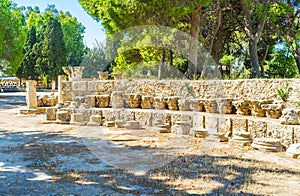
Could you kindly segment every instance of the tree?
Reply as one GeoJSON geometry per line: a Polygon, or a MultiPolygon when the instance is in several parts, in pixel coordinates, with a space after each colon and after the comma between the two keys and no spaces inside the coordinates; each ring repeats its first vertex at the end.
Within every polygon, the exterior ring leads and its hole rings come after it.
{"type": "Polygon", "coordinates": [[[54,18],[50,18],[46,25],[42,27],[39,37],[39,42],[34,49],[38,54],[37,64],[42,74],[47,80],[47,85],[49,84],[49,80],[56,80],[58,75],[63,73],[62,66],[66,66],[67,62],[67,51],[65,45],[63,34],[60,23],[54,18]]]}
{"type": "Polygon", "coordinates": [[[98,71],[106,71],[108,67],[108,63],[106,59],[105,48],[106,47],[102,44],[97,42],[97,45],[92,49],[88,49],[86,53],[83,57],[83,62],[82,60],[81,66],[84,67],[83,73],[83,77],[88,78],[98,77],[98,71]]]}
{"type": "Polygon", "coordinates": [[[23,50],[24,55],[24,59],[21,65],[18,69],[16,75],[17,77],[26,79],[27,80],[38,80],[38,73],[36,69],[36,65],[37,55],[34,51],[33,48],[36,43],[37,43],[36,32],[35,27],[33,27],[29,30],[28,34],[27,39],[24,45],[23,50]]]}
{"type": "Polygon", "coordinates": [[[44,13],[40,13],[40,11],[37,6],[34,9],[30,7],[27,8],[26,16],[27,20],[27,26],[29,29],[33,26],[36,27],[38,34],[44,23],[45,24],[52,18],[56,18],[60,22],[61,26],[64,36],[65,45],[67,52],[67,61],[68,61],[66,65],[71,66],[79,66],[81,63],[85,52],[85,47],[83,41],[83,34],[85,31],[85,27],[74,17],[69,12],[65,12],[60,11],[60,12],[56,9],[54,5],[48,5],[44,13]]]}
{"type": "MultiPolygon", "coordinates": [[[[101,21],[102,24],[106,30],[108,35],[115,33],[128,28],[140,25],[155,25],[166,26],[174,28],[178,28],[186,31],[192,35],[197,41],[199,37],[199,27],[200,17],[204,8],[211,0],[194,0],[196,1],[181,0],[167,1],[169,0],[140,1],[136,0],[132,1],[110,0],[99,1],[95,0],[80,0],[81,5],[86,9],[88,13],[96,19],[101,21]]],[[[160,65],[163,65],[166,59],[165,50],[162,49],[160,53],[160,65]]],[[[192,61],[196,64],[195,56],[197,53],[196,47],[191,44],[191,51],[194,55],[190,54],[194,60],[192,61]]],[[[173,52],[169,52],[169,63],[172,63],[172,56],[173,52]]],[[[163,66],[159,67],[163,69],[163,66]]]]}
{"type": "Polygon", "coordinates": [[[14,75],[23,59],[23,54],[22,50],[24,42],[26,38],[26,34],[23,25],[24,23],[20,9],[17,8],[15,4],[13,4],[8,0],[0,0],[0,58],[0,71],[7,75],[14,75]]]}

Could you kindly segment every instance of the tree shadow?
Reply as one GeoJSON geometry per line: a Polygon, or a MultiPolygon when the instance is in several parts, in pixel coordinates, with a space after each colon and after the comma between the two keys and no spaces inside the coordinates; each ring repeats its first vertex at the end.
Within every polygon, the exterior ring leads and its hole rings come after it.
{"type": "MultiPolygon", "coordinates": [[[[81,138],[68,135],[59,132],[55,133],[49,132],[11,132],[3,129],[0,133],[0,154],[2,158],[0,162],[0,184],[1,185],[0,192],[4,195],[21,194],[72,194],[76,195],[123,194],[131,194],[138,195],[142,194],[151,195],[192,195],[190,191],[181,186],[177,183],[192,182],[196,182],[194,189],[199,192],[193,195],[260,195],[245,191],[244,186],[251,185],[270,186],[254,179],[254,175],[260,173],[279,175],[284,174],[292,176],[300,176],[299,172],[295,170],[281,169],[263,166],[262,162],[251,159],[246,159],[233,156],[191,155],[179,156],[158,168],[152,169],[146,173],[138,174],[132,171],[120,168],[113,167],[102,161],[100,157],[95,156],[83,142],[81,138]],[[204,191],[205,186],[211,187],[204,191]]],[[[91,143],[98,140],[90,138],[91,143]]],[[[137,159],[142,159],[142,157],[137,157],[137,159]]]]}

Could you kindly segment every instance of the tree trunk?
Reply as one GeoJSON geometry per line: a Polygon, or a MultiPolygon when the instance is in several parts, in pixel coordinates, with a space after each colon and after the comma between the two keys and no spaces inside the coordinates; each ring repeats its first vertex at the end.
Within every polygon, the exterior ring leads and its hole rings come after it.
{"type": "Polygon", "coordinates": [[[263,58],[260,63],[261,75],[263,77],[265,77],[264,65],[263,67],[264,63],[264,62],[266,59],[268,54],[269,48],[269,46],[266,46],[265,54],[264,54],[263,58]]]}
{"type": "Polygon", "coordinates": [[[158,72],[158,80],[161,80],[163,76],[164,69],[165,57],[165,51],[163,48],[162,53],[161,60],[160,60],[158,72]]]}
{"type": "Polygon", "coordinates": [[[173,52],[171,48],[169,51],[169,70],[171,70],[171,68],[173,65],[173,52]]]}
{"type": "Polygon", "coordinates": [[[298,70],[299,74],[300,72],[300,56],[299,52],[295,51],[294,52],[294,56],[298,70]]]}
{"type": "Polygon", "coordinates": [[[257,51],[258,53],[257,46],[257,42],[254,40],[250,38],[249,41],[249,46],[250,60],[252,69],[251,70],[251,78],[261,77],[259,76],[261,76],[259,68],[259,63],[258,56],[257,51]]]}
{"type": "Polygon", "coordinates": [[[198,45],[200,29],[199,27],[200,25],[200,13],[202,6],[201,6],[198,8],[192,13],[191,18],[191,26],[190,30],[191,40],[189,47],[189,56],[188,67],[186,72],[186,76],[189,78],[195,77],[197,73],[197,66],[198,64],[197,60],[198,56],[198,45]]]}

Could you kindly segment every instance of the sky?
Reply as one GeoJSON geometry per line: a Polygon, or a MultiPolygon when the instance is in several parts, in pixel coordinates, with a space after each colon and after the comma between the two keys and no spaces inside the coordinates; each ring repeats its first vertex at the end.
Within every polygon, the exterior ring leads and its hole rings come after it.
{"type": "Polygon", "coordinates": [[[49,5],[54,4],[57,10],[65,12],[69,11],[73,17],[76,17],[78,21],[82,23],[85,28],[84,41],[85,45],[89,47],[89,48],[93,48],[96,40],[99,42],[104,42],[106,37],[105,32],[101,29],[103,28],[100,23],[97,22],[89,15],[86,12],[82,7],[79,2],[79,0],[10,0],[15,3],[20,7],[21,6],[29,7],[27,6],[33,6],[31,7],[37,6],[40,8],[41,12],[43,12],[47,6],[49,3],[49,5]]]}

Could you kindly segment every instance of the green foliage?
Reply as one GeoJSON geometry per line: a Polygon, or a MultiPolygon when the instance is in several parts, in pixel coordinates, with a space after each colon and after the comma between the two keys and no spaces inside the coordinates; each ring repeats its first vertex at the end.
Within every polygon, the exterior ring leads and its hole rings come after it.
{"type": "Polygon", "coordinates": [[[24,21],[20,10],[13,4],[8,0],[0,0],[0,71],[7,75],[14,75],[23,59],[23,54],[22,50],[24,42],[26,38],[26,34],[25,29],[23,26],[24,21]]]}
{"type": "Polygon", "coordinates": [[[106,59],[105,48],[103,44],[97,43],[97,46],[92,49],[89,49],[83,57],[83,60],[80,66],[84,67],[83,73],[83,77],[88,78],[98,77],[98,71],[106,71],[108,67],[108,63],[106,59]]]}
{"type": "Polygon", "coordinates": [[[18,69],[16,75],[17,77],[26,79],[27,80],[38,80],[39,73],[37,72],[36,65],[37,55],[33,50],[34,45],[37,43],[36,32],[35,27],[33,27],[29,30],[28,34],[27,39],[24,45],[23,50],[24,55],[24,59],[21,65],[18,69]]]}
{"type": "Polygon", "coordinates": [[[49,79],[55,80],[58,75],[63,73],[62,66],[65,66],[67,63],[67,51],[65,45],[63,34],[60,23],[54,18],[50,18],[49,22],[41,29],[39,43],[35,49],[37,51],[39,51],[37,62],[37,66],[38,65],[42,74],[49,79]]]}
{"type": "Polygon", "coordinates": [[[269,77],[286,78],[292,78],[296,76],[297,74],[297,68],[294,57],[292,55],[288,48],[282,48],[284,49],[275,50],[273,54],[271,54],[272,59],[271,60],[267,62],[266,69],[269,73],[269,77]]]}
{"type": "Polygon", "coordinates": [[[219,63],[222,65],[226,65],[224,66],[231,67],[234,63],[234,56],[230,55],[225,55],[220,59],[219,63]]]}
{"type": "Polygon", "coordinates": [[[281,88],[277,89],[277,92],[279,96],[283,101],[287,101],[289,92],[289,86],[287,82],[286,85],[284,88],[281,88]]]}

